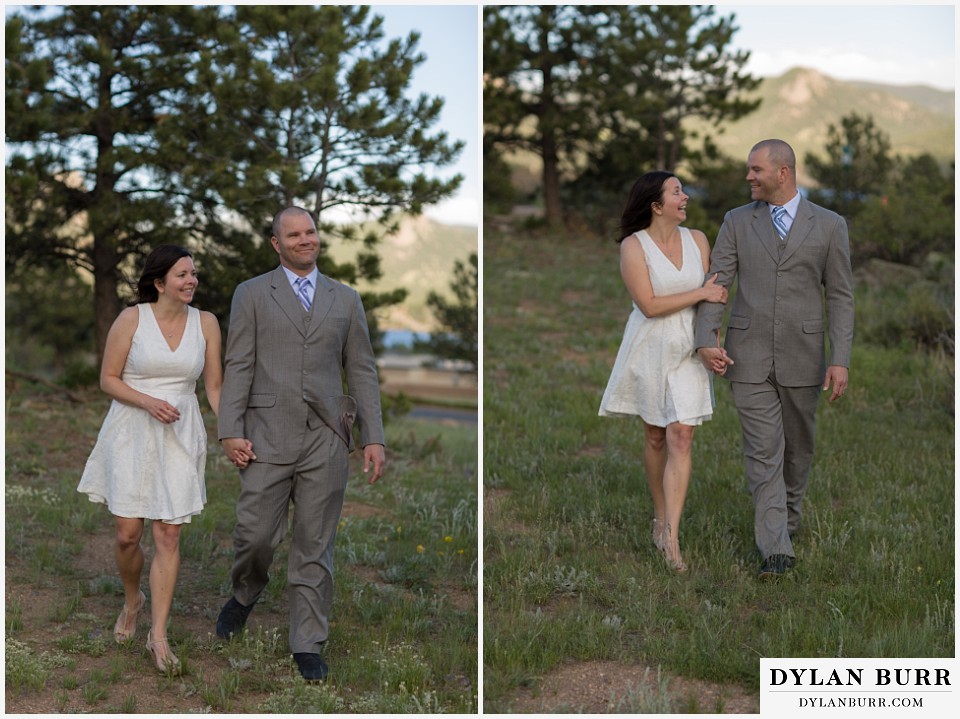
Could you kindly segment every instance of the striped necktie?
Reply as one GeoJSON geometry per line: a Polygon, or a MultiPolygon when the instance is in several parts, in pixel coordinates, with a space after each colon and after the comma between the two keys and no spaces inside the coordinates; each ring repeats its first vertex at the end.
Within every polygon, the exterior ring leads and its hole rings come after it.
{"type": "Polygon", "coordinates": [[[304,307],[306,311],[310,311],[311,305],[311,300],[309,294],[310,281],[307,278],[301,277],[296,280],[295,284],[297,285],[297,295],[301,303],[304,307]]]}
{"type": "Polygon", "coordinates": [[[784,240],[788,232],[786,224],[786,209],[782,206],[773,206],[772,211],[774,226],[780,239],[784,240]]]}

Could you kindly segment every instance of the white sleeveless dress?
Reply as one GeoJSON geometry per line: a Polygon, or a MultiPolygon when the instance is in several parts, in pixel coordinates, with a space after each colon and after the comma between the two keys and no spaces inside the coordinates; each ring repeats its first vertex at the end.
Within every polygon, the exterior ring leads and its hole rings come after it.
{"type": "MultiPolygon", "coordinates": [[[[665,316],[647,318],[634,303],[611,375],[602,399],[599,416],[616,416],[639,415],[647,424],[663,427],[675,422],[695,426],[712,418],[713,398],[711,377],[698,358],[694,346],[695,305],[665,316]]],[[[701,253],[690,231],[681,227],[682,263],[679,271],[643,229],[622,241],[639,241],[643,249],[654,294],[661,296],[693,290],[702,285],[704,277],[701,253]]]]}
{"type": "Polygon", "coordinates": [[[94,502],[105,503],[114,516],[153,519],[175,524],[189,523],[192,516],[200,513],[206,501],[204,475],[207,445],[207,438],[195,390],[204,365],[205,344],[198,310],[190,306],[182,341],[176,350],[171,350],[155,318],[152,303],[140,303],[139,322],[121,377],[126,384],[139,391],[167,402],[179,410],[181,418],[172,424],[163,424],[146,411],[114,400],[105,418],[95,446],[87,462],[78,489],[94,502]]]}

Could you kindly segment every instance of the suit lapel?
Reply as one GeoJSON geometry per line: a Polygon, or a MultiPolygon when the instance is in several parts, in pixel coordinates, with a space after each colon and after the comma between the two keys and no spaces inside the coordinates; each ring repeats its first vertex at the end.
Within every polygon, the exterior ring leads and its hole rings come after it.
{"type": "Polygon", "coordinates": [[[329,312],[333,305],[335,295],[333,282],[321,273],[318,273],[317,280],[317,286],[314,295],[312,307],[312,314],[307,335],[311,335],[319,330],[326,316],[329,312]]]}
{"type": "Polygon", "coordinates": [[[304,310],[294,292],[282,267],[277,267],[271,279],[272,297],[283,313],[303,336],[305,333],[304,310]]]}
{"type": "Polygon", "coordinates": [[[754,209],[752,224],[752,229],[759,243],[764,247],[775,263],[781,264],[794,254],[805,241],[813,227],[813,215],[810,204],[806,199],[801,197],[796,216],[792,224],[787,238],[786,247],[781,258],[779,254],[777,234],[770,215],[769,204],[762,202],[757,202],[754,209]]]}
{"type": "Polygon", "coordinates": [[[769,207],[767,203],[759,201],[755,203],[752,222],[751,224],[752,230],[757,240],[771,256],[775,263],[780,262],[777,244],[777,234],[774,228],[770,214],[769,207]]]}
{"type": "Polygon", "coordinates": [[[797,215],[791,227],[787,240],[787,244],[782,258],[781,263],[785,261],[793,255],[806,240],[814,226],[812,209],[810,203],[805,199],[801,197],[800,203],[797,210],[797,215]]]}

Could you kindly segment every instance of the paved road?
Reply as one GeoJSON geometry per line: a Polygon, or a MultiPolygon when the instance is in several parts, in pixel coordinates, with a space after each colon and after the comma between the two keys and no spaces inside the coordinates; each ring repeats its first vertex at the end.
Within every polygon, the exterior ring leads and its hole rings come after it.
{"type": "Polygon", "coordinates": [[[430,406],[416,406],[409,412],[407,416],[413,419],[420,419],[436,421],[444,420],[448,420],[465,423],[478,424],[478,412],[475,410],[430,406]]]}

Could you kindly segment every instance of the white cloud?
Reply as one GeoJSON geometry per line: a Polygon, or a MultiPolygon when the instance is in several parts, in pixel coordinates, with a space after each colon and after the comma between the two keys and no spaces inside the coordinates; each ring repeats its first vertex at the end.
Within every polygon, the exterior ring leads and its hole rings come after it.
{"type": "Polygon", "coordinates": [[[437,204],[426,209],[424,214],[431,219],[444,224],[479,226],[480,206],[477,199],[469,197],[455,197],[437,204]]]}
{"type": "Polygon", "coordinates": [[[869,57],[860,53],[823,47],[803,50],[784,49],[773,53],[761,51],[753,52],[746,68],[752,73],[759,76],[779,76],[791,68],[802,67],[815,69],[833,78],[843,80],[857,80],[899,85],[914,84],[923,84],[944,90],[953,90],[955,85],[955,65],[952,58],[912,60],[909,64],[898,58],[869,57]]]}

